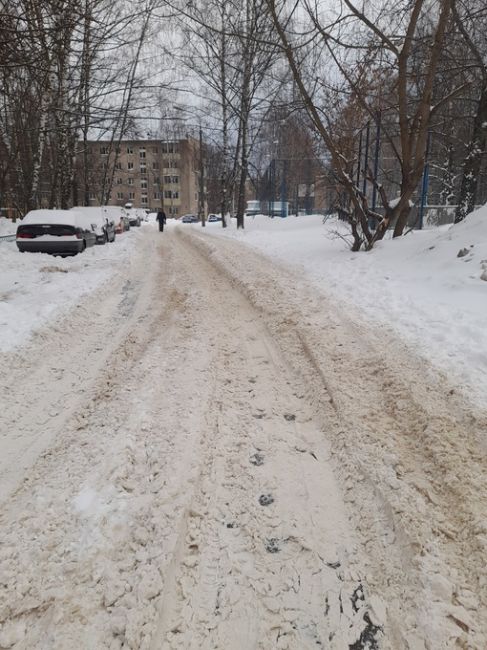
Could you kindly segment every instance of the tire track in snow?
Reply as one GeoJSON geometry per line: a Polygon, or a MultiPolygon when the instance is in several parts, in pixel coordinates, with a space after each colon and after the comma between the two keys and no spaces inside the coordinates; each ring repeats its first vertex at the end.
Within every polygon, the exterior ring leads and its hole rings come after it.
{"type": "Polygon", "coordinates": [[[385,648],[470,647],[483,650],[487,643],[487,578],[485,567],[487,540],[482,522],[487,508],[487,477],[485,457],[485,436],[487,417],[457,396],[447,381],[383,329],[373,337],[369,330],[336,309],[336,305],[297,278],[298,271],[292,271],[266,259],[238,242],[218,239],[192,231],[190,240],[249,298],[273,334],[295,376],[300,378],[303,395],[312,406],[318,421],[330,424],[328,432],[336,468],[358,533],[369,560],[367,574],[369,587],[387,601],[388,629],[385,648]]]}
{"type": "Polygon", "coordinates": [[[160,603],[161,617],[151,648],[257,648],[356,647],[366,647],[359,639],[368,634],[371,648],[379,642],[380,629],[367,621],[369,615],[360,578],[348,566],[353,549],[338,491],[327,463],[329,454],[321,431],[314,424],[306,406],[297,398],[279,354],[249,303],[227,285],[201,257],[193,252],[194,266],[199,268],[199,276],[212,279],[208,292],[209,308],[214,294],[222,297],[215,316],[220,324],[218,339],[220,351],[217,375],[218,397],[213,404],[218,418],[202,439],[202,472],[187,510],[184,550],[180,546],[165,574],[171,576],[160,603]],[[272,494],[269,505],[261,497],[272,494]],[[262,464],[255,464],[256,453],[262,464]],[[293,403],[294,413],[287,413],[293,403]],[[322,506],[326,494],[327,507],[322,506]]]}

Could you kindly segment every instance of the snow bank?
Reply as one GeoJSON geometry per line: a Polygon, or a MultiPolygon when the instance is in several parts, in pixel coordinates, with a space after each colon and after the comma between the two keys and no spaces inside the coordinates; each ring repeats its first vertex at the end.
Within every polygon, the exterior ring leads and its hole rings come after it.
{"type": "Polygon", "coordinates": [[[0,236],[10,235],[14,235],[16,232],[16,228],[20,221],[15,224],[9,219],[0,216],[0,236]]]}
{"type": "Polygon", "coordinates": [[[304,273],[323,291],[333,294],[354,316],[393,329],[418,352],[452,377],[453,381],[479,403],[487,407],[487,266],[487,205],[470,215],[463,223],[425,231],[414,231],[402,238],[380,242],[372,252],[351,253],[343,238],[348,236],[347,226],[335,219],[327,219],[324,225],[322,216],[308,216],[270,219],[266,217],[246,218],[244,231],[237,231],[234,220],[230,220],[229,227],[224,231],[218,223],[207,225],[207,232],[221,236],[235,237],[290,265],[299,265],[304,273]]]}
{"type": "Polygon", "coordinates": [[[115,243],[92,247],[76,257],[62,258],[40,253],[29,253],[21,254],[17,249],[15,242],[4,242],[0,244],[0,351],[5,352],[25,342],[33,332],[64,311],[74,307],[81,297],[93,291],[113,276],[120,263],[126,263],[136,244],[139,231],[134,229],[117,237],[115,243]]]}

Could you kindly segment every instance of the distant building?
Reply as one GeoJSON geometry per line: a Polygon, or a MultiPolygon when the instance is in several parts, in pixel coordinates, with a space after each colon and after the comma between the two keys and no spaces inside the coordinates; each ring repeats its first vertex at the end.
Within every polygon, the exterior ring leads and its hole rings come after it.
{"type": "MultiPolygon", "coordinates": [[[[200,186],[200,170],[201,164],[198,140],[190,137],[177,140],[152,139],[148,140],[123,140],[119,143],[112,143],[105,141],[88,141],[86,155],[82,151],[78,153],[78,167],[80,171],[78,178],[76,204],[99,205],[103,203],[122,206],[131,201],[133,206],[155,211],[163,207],[168,217],[178,217],[185,214],[198,214],[200,186]],[[110,196],[106,196],[113,177],[110,196]]],[[[206,212],[206,204],[203,197],[204,212],[206,212]]]]}
{"type": "Polygon", "coordinates": [[[251,216],[262,213],[261,212],[261,202],[257,200],[248,200],[247,203],[246,215],[251,216]]]}

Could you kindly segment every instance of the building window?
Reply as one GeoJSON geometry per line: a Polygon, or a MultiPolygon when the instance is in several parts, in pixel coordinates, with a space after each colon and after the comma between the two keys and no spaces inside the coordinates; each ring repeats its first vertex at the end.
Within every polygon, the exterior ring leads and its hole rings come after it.
{"type": "Polygon", "coordinates": [[[121,178],[117,178],[116,184],[117,183],[119,185],[121,185],[123,183],[123,179],[121,178]]]}
{"type": "Polygon", "coordinates": [[[171,182],[175,184],[179,184],[179,176],[172,176],[171,179],[172,179],[171,182]]]}
{"type": "Polygon", "coordinates": [[[178,208],[176,207],[170,207],[170,213],[173,215],[177,215],[178,213],[178,208]]]}
{"type": "Polygon", "coordinates": [[[167,143],[163,143],[162,148],[163,153],[176,153],[177,151],[177,143],[171,142],[165,142],[167,143]]]}
{"type": "Polygon", "coordinates": [[[164,183],[166,184],[170,184],[171,182],[171,178],[173,177],[169,176],[164,176],[164,183]]]}
{"type": "Polygon", "coordinates": [[[134,179],[133,177],[129,177],[127,180],[128,185],[134,185],[134,179]]]}
{"type": "Polygon", "coordinates": [[[154,196],[153,194],[155,200],[162,198],[160,196],[160,193],[158,192],[154,192],[154,196]]]}
{"type": "Polygon", "coordinates": [[[132,162],[128,162],[127,166],[128,170],[132,170],[134,167],[134,163],[132,162]]]}
{"type": "Polygon", "coordinates": [[[152,169],[155,170],[159,169],[159,162],[154,161],[152,164],[152,169]]]}
{"type": "Polygon", "coordinates": [[[148,201],[148,197],[146,196],[141,196],[141,204],[143,205],[147,205],[148,201]]]}
{"type": "Polygon", "coordinates": [[[133,147],[131,146],[127,146],[127,154],[133,154],[133,147]]]}
{"type": "Polygon", "coordinates": [[[142,189],[147,189],[148,183],[147,185],[147,180],[141,180],[141,181],[140,185],[142,189]]]}
{"type": "Polygon", "coordinates": [[[164,198],[168,198],[168,199],[172,198],[172,191],[170,190],[165,190],[164,193],[164,198]]]}
{"type": "Polygon", "coordinates": [[[139,155],[141,159],[145,159],[146,157],[146,152],[145,148],[143,149],[139,149],[139,155]]]}
{"type": "Polygon", "coordinates": [[[154,146],[152,149],[152,150],[154,154],[158,154],[159,152],[159,151],[158,147],[154,146]]]}
{"type": "Polygon", "coordinates": [[[147,173],[147,169],[145,164],[141,164],[140,167],[140,172],[142,175],[146,175],[147,173]]]}
{"type": "Polygon", "coordinates": [[[135,193],[133,192],[129,192],[128,196],[130,200],[131,199],[134,199],[135,197],[135,193]]]}
{"type": "Polygon", "coordinates": [[[179,192],[177,191],[173,191],[172,194],[172,198],[178,199],[179,197],[179,192]]]}
{"type": "Polygon", "coordinates": [[[100,147],[100,154],[104,155],[108,155],[109,153],[109,148],[107,146],[104,146],[100,147]]]}
{"type": "Polygon", "coordinates": [[[124,198],[124,194],[122,192],[118,192],[117,195],[117,199],[121,200],[122,199],[124,198]]]}
{"type": "Polygon", "coordinates": [[[122,168],[122,164],[121,162],[117,162],[115,165],[115,169],[117,170],[121,170],[122,168]]]}
{"type": "Polygon", "coordinates": [[[154,177],[153,184],[155,185],[159,185],[160,183],[160,177],[154,177]]]}

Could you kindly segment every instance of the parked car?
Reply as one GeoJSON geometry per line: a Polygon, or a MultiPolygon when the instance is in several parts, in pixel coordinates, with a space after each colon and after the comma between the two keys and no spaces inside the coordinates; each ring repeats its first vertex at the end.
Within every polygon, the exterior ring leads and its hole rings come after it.
{"type": "Polygon", "coordinates": [[[142,218],[140,211],[131,207],[126,207],[130,204],[126,204],[124,210],[124,216],[128,218],[129,226],[140,227],[142,218]]]}
{"type": "Polygon", "coordinates": [[[216,214],[209,214],[207,220],[209,222],[217,222],[222,221],[222,217],[216,214]]]}
{"type": "Polygon", "coordinates": [[[198,222],[198,218],[196,215],[188,214],[186,215],[184,215],[181,219],[182,223],[196,223],[198,222]]]}
{"type": "Polygon", "coordinates": [[[109,216],[104,206],[94,207],[79,206],[71,209],[86,217],[89,221],[96,235],[96,244],[104,244],[108,242],[114,242],[116,234],[115,231],[115,222],[113,218],[109,216]]]}
{"type": "Polygon", "coordinates": [[[17,246],[20,252],[43,252],[63,256],[74,255],[83,251],[88,247],[96,244],[96,235],[88,219],[81,214],[73,210],[52,210],[42,209],[30,211],[22,220],[17,229],[16,238],[17,246]]]}
{"type": "Polygon", "coordinates": [[[104,209],[108,217],[114,221],[115,229],[115,234],[120,234],[130,229],[130,221],[123,208],[116,206],[105,206],[104,209]]]}

